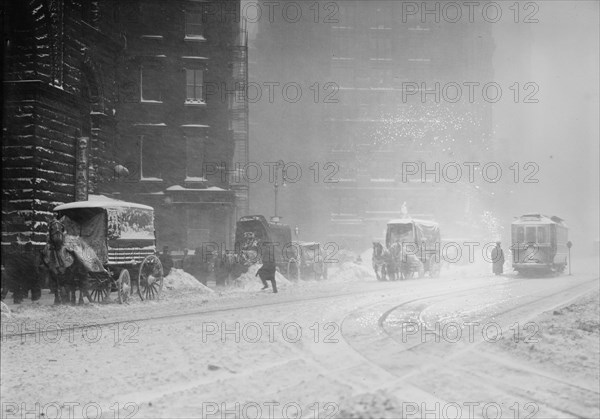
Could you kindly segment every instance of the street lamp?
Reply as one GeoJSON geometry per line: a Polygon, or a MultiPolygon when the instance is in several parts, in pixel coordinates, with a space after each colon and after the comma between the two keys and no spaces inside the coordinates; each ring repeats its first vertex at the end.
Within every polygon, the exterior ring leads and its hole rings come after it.
{"type": "Polygon", "coordinates": [[[276,165],[274,176],[274,215],[271,220],[278,222],[280,218],[278,215],[278,190],[280,186],[279,183],[279,170],[281,167],[282,173],[282,182],[281,186],[286,187],[285,179],[286,181],[284,169],[285,165],[284,160],[279,160],[276,165]]]}
{"type": "Polygon", "coordinates": [[[568,260],[569,272],[569,276],[571,276],[571,251],[572,243],[573,242],[569,241],[566,243],[568,250],[568,260]]]}

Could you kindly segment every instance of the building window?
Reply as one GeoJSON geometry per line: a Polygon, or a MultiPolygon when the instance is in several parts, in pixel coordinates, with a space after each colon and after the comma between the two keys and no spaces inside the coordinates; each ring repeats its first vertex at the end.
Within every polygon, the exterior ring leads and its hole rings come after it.
{"type": "Polygon", "coordinates": [[[161,169],[163,160],[161,156],[165,153],[161,148],[162,143],[160,135],[142,135],[139,137],[140,159],[140,180],[162,180],[162,176],[161,169]]]}
{"type": "Polygon", "coordinates": [[[161,78],[161,74],[157,67],[142,66],[140,69],[140,86],[141,102],[162,102],[162,91],[160,82],[161,78]]]}
{"type": "Polygon", "coordinates": [[[387,37],[383,36],[379,33],[374,33],[371,37],[371,50],[374,55],[373,59],[380,60],[391,60],[392,56],[391,39],[387,37]]]}
{"type": "Polygon", "coordinates": [[[187,12],[185,15],[185,34],[186,38],[204,39],[203,26],[203,15],[198,12],[187,12]]]}
{"type": "Polygon", "coordinates": [[[355,2],[350,1],[340,3],[340,19],[338,19],[340,22],[342,27],[347,27],[351,28],[355,26],[356,16],[356,7],[355,2]]]}
{"type": "Polygon", "coordinates": [[[379,8],[375,10],[374,23],[374,28],[379,29],[390,29],[392,21],[392,10],[389,8],[379,8]]]}
{"type": "Polygon", "coordinates": [[[186,137],[186,180],[191,181],[196,180],[201,182],[203,175],[204,149],[204,143],[201,137],[186,137]]]}
{"type": "Polygon", "coordinates": [[[203,88],[203,74],[204,70],[198,69],[186,69],[186,103],[204,103],[203,88]]]}
{"type": "Polygon", "coordinates": [[[332,56],[337,59],[352,59],[352,45],[353,41],[352,38],[343,33],[338,33],[333,39],[333,47],[332,56]]]}

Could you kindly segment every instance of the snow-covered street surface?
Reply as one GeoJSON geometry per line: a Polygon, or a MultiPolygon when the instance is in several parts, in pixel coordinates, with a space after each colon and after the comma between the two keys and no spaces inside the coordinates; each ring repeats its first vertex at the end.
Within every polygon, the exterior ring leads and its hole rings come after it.
{"type": "Polygon", "coordinates": [[[24,304],[2,319],[2,417],[91,417],[174,418],[385,417],[390,418],[453,417],[531,418],[600,417],[598,261],[581,262],[572,276],[524,278],[509,274],[497,277],[489,273],[489,266],[446,267],[439,279],[426,278],[392,282],[376,282],[368,263],[332,270],[329,281],[292,283],[281,279],[279,294],[260,290],[261,282],[250,274],[226,289],[213,291],[190,283],[188,287],[166,286],[161,300],[141,302],[134,295],[129,304],[90,304],[72,307],[24,304]]]}

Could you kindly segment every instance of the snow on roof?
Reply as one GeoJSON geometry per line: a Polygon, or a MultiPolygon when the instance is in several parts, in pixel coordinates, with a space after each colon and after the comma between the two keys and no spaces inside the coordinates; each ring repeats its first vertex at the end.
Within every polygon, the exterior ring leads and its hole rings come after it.
{"type": "Polygon", "coordinates": [[[200,189],[189,188],[185,188],[179,185],[174,185],[169,187],[165,190],[170,191],[225,191],[225,189],[213,186],[211,187],[200,189]]]}
{"type": "Polygon", "coordinates": [[[59,211],[82,208],[119,208],[117,207],[135,208],[149,210],[153,210],[153,208],[146,205],[119,200],[102,195],[89,195],[87,201],[78,201],[60,205],[54,208],[54,212],[59,211]]]}
{"type": "Polygon", "coordinates": [[[416,223],[424,225],[433,226],[437,226],[438,224],[439,223],[433,221],[410,218],[405,218],[401,219],[395,219],[388,221],[387,225],[399,224],[403,224],[416,223]]]}
{"type": "Polygon", "coordinates": [[[528,214],[525,214],[521,216],[511,224],[557,224],[566,226],[564,220],[559,217],[555,216],[549,216],[537,213],[532,213],[528,214]]]}

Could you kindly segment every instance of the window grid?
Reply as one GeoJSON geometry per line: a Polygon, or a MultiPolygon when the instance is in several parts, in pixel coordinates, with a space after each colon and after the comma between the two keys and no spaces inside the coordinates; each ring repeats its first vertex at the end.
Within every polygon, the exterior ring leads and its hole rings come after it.
{"type": "Polygon", "coordinates": [[[203,70],[199,69],[186,69],[186,102],[204,102],[203,91],[203,70]]]}

